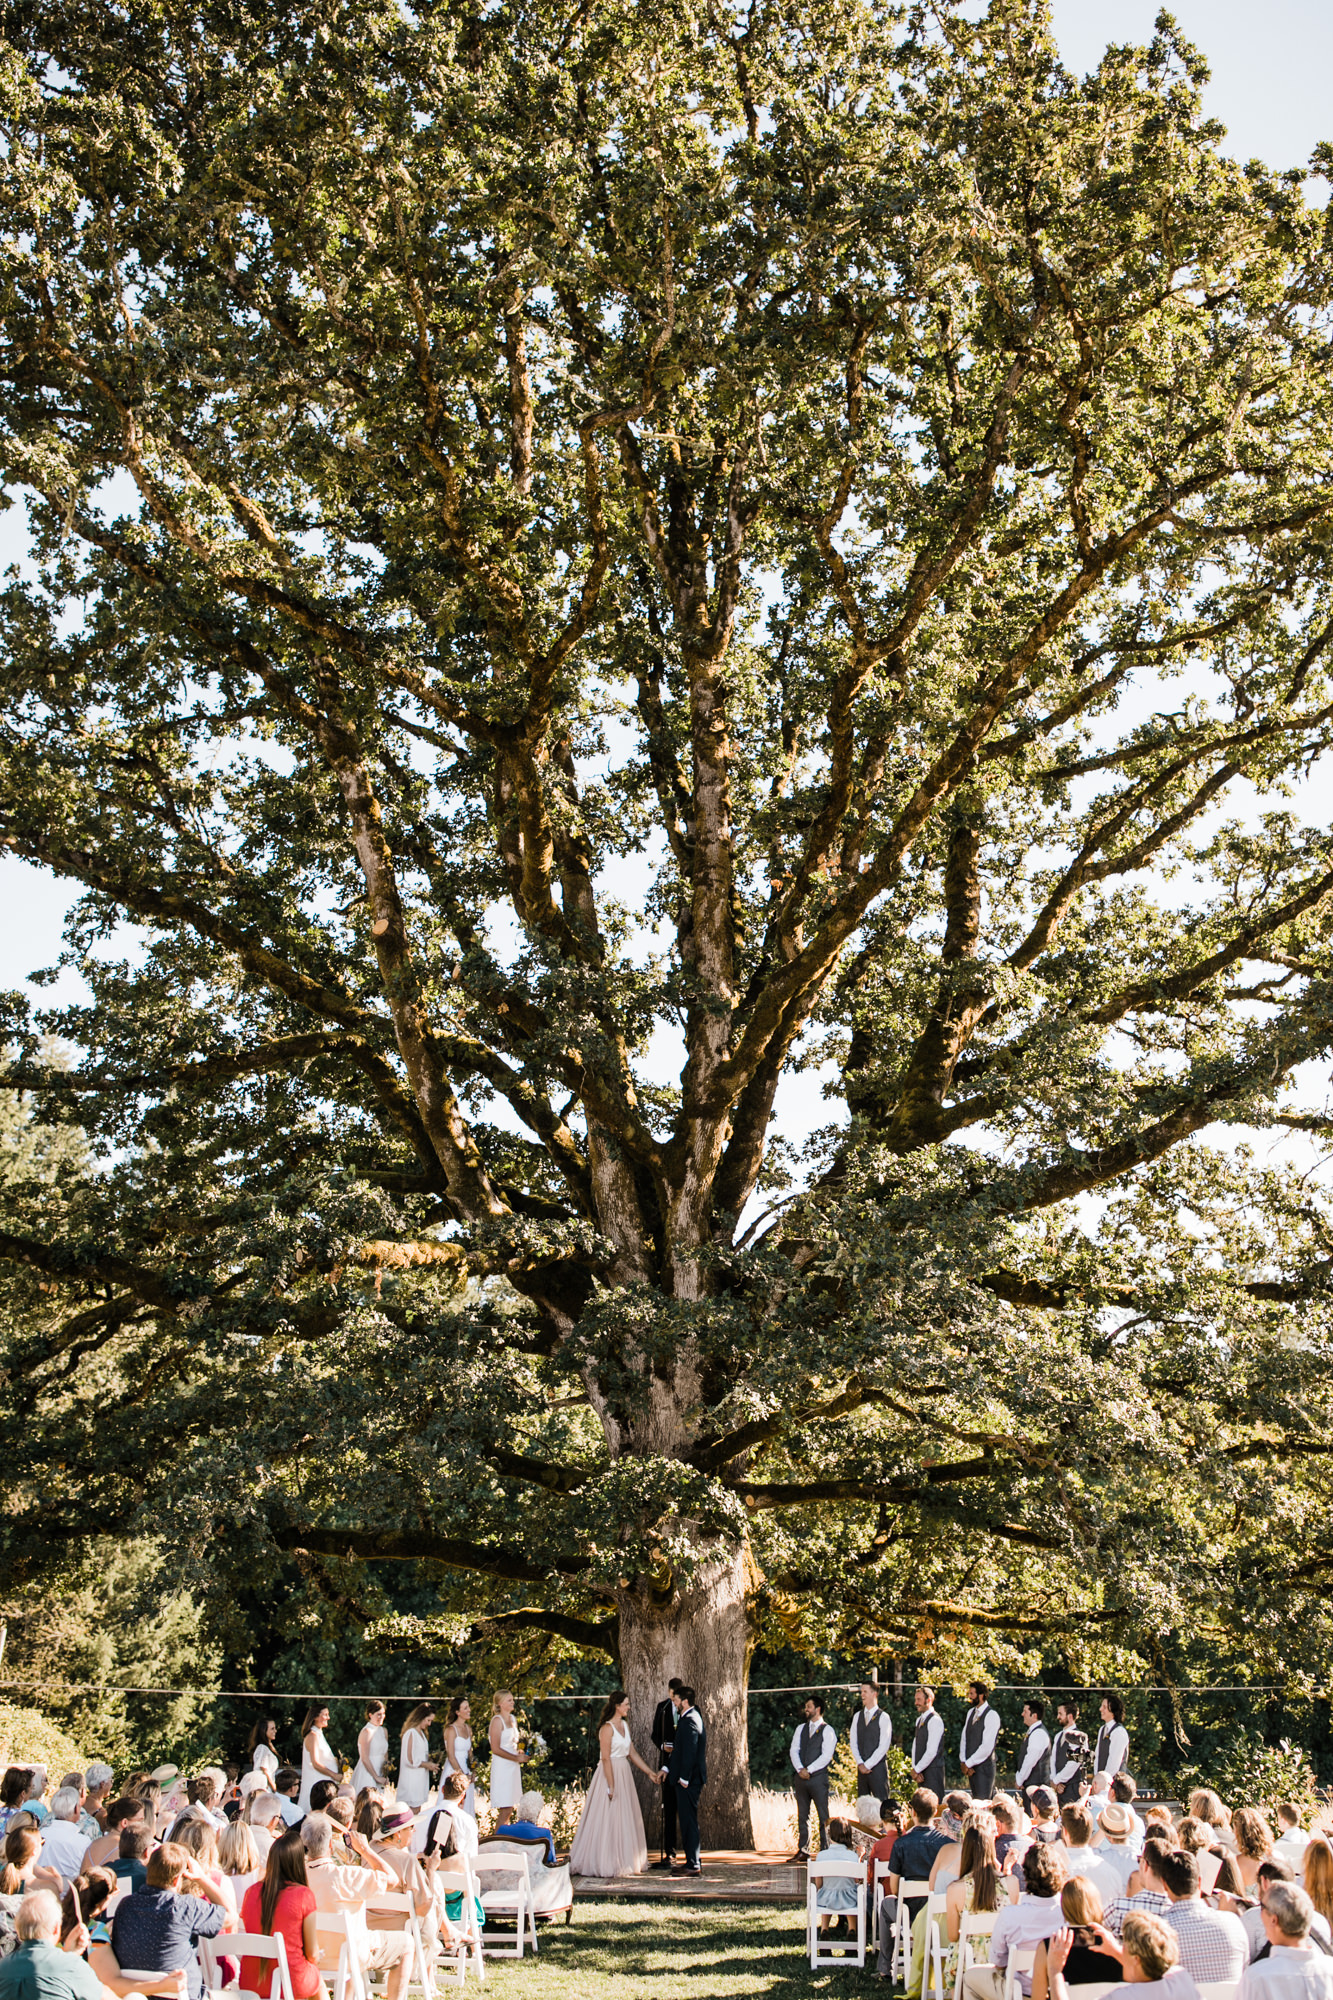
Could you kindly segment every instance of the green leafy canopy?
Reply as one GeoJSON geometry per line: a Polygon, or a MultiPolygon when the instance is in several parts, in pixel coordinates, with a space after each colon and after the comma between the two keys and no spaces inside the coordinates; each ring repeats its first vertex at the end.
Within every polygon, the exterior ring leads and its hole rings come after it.
{"type": "Polygon", "coordinates": [[[34,570],[4,592],[0,840],[85,890],[70,934],[89,1004],[10,1013],[11,1083],[41,1120],[83,1128],[92,1164],[6,1185],[11,1566],[99,1529],[174,1535],[220,1574],[282,1551],[439,1564],[446,1607],[639,1658],[643,1631],[765,1639],[933,1657],[1162,1662],[1184,1631],[1236,1650],[1263,1673],[1315,1674],[1328,1659],[1329,1213],[1319,1180],[1246,1149],[1274,1121],[1325,1131],[1309,1088],[1328,1060],[1333,842],[1312,781],[1329,749],[1333,419],[1327,226],[1296,175],[1229,162],[1200,114],[1201,64],[1165,15],[1148,49],[1114,48],[1084,81],[1062,70],[1036,0],[997,0],[979,22],[952,6],[390,4],[35,5],[5,13],[0,452],[32,525],[34,570]],[[788,1146],[778,1088],[802,1065],[829,1076],[829,1130],[788,1146]],[[114,961],[100,942],[125,918],[142,927],[142,955],[114,961]],[[145,1406],[180,1450],[147,1450],[145,1406]]]}

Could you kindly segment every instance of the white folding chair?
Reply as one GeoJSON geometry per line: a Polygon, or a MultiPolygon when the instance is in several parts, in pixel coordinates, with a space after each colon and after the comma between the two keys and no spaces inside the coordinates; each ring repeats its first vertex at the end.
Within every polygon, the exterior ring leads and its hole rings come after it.
{"type": "Polygon", "coordinates": [[[376,1912],[399,1914],[404,1920],[402,1926],[411,1940],[411,1955],[416,1975],[408,1980],[408,1991],[416,1984],[428,1998],[433,1992],[433,1981],[427,1961],[420,1921],[416,1912],[415,1898],[409,1893],[378,1892],[366,1900],[364,1908],[367,1913],[376,1912]]]}
{"type": "Polygon", "coordinates": [[[476,1883],[469,1857],[460,1853],[439,1861],[431,1873],[432,1884],[440,1895],[460,1894],[461,1898],[460,1917],[452,1921],[464,1940],[461,1950],[450,1952],[442,1937],[441,1950],[452,1960],[457,1984],[464,1984],[469,1962],[479,1981],[484,1982],[485,1974],[482,1933],[475,1911],[476,1883]]]}
{"type": "Polygon", "coordinates": [[[905,1985],[911,1962],[911,1919],[908,1907],[909,1901],[926,1901],[931,1893],[928,1879],[912,1880],[900,1880],[897,1901],[897,1912],[895,1917],[891,1958],[891,1985],[905,1985]]]}
{"type": "Polygon", "coordinates": [[[333,1913],[317,1910],[314,1915],[321,1962],[336,1949],[338,1954],[333,2000],[347,2000],[349,1990],[353,2000],[368,2000],[363,1964],[368,1947],[368,1936],[360,1908],[355,1908],[333,1913]]]}
{"type": "MultiPolygon", "coordinates": [[[[198,1953],[206,1992],[218,1994],[224,1992],[219,1961],[221,1957],[269,1959],[275,1962],[276,1972],[270,1986],[271,1995],[278,2000],[294,2000],[284,1937],[244,1932],[230,1932],[199,1941],[198,1953]]],[[[144,1978],[153,1979],[161,1976],[123,1969],[122,1977],[137,1980],[144,1978]]]]}
{"type": "Polygon", "coordinates": [[[1004,2000],[1023,2000],[1019,1977],[1021,1973],[1032,1974],[1035,1965],[1036,1951],[1035,1947],[1011,1948],[1008,1956],[1004,1980],[1004,2000]]]}
{"type": "Polygon", "coordinates": [[[934,2000],[946,2000],[944,1989],[947,1940],[947,1895],[943,1892],[933,1892],[928,1896],[926,1912],[925,1952],[923,1964],[922,2000],[928,1995],[934,1996],[934,2000]]]}
{"type": "Polygon", "coordinates": [[[989,1937],[993,1932],[997,1912],[978,1913],[965,1912],[960,1916],[958,1957],[953,2000],[962,2000],[963,1976],[977,1961],[971,1940],[983,1936],[989,1937]]]}
{"type": "Polygon", "coordinates": [[[513,1916],[515,1928],[512,1944],[506,1934],[483,1933],[483,1951],[493,1957],[510,1956],[522,1959],[526,1942],[530,1942],[534,1955],[538,1952],[537,1932],[529,1888],[528,1866],[525,1858],[515,1855],[490,1857],[480,1853],[471,1862],[483,1908],[488,1915],[513,1916]],[[497,1879],[497,1886],[487,1887],[490,1879],[497,1879]]]}
{"type": "Polygon", "coordinates": [[[879,1905],[887,1890],[888,1879],[893,1871],[891,1859],[887,1860],[881,1858],[874,1862],[869,1894],[869,1930],[871,1947],[877,1949],[879,1930],[879,1905]]]}
{"type": "Polygon", "coordinates": [[[807,1864],[807,1945],[811,1970],[832,1965],[847,1965],[846,1944],[820,1933],[819,1917],[841,1914],[819,1909],[818,1888],[820,1882],[838,1879],[853,1879],[857,1888],[856,1915],[857,1924],[855,1964],[864,1968],[867,1936],[865,1864],[860,1858],[827,1855],[820,1853],[807,1864]]]}

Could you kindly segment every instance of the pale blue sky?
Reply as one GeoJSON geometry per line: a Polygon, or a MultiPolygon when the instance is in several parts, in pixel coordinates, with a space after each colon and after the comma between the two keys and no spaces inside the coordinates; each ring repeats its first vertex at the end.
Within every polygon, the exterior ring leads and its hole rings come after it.
{"type": "MultiPolygon", "coordinates": [[[[1316,142],[1333,136],[1329,81],[1333,73],[1333,0],[1179,0],[1173,10],[1185,33],[1204,51],[1213,72],[1206,96],[1207,110],[1228,127],[1227,149],[1240,157],[1259,156],[1275,166],[1305,165],[1316,142]]],[[[73,898],[63,884],[28,866],[0,856],[0,988],[20,985],[32,969],[50,963],[60,951],[63,916],[73,898]]],[[[1055,26],[1066,62],[1079,69],[1091,68],[1108,42],[1143,41],[1150,37],[1158,8],[1154,0],[1053,0],[1055,26]]],[[[0,516],[0,565],[22,553],[20,509],[0,516]]]]}

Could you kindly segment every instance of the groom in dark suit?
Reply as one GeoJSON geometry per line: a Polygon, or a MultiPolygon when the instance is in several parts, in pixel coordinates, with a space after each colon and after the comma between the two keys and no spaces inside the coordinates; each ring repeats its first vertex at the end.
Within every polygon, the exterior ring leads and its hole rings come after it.
{"type": "Polygon", "coordinates": [[[664,1774],[664,1782],[674,1796],[680,1832],[686,1855],[686,1867],[674,1871],[696,1876],[701,1875],[698,1814],[700,1793],[707,1778],[706,1753],[706,1732],[702,1718],[695,1704],[694,1689],[682,1685],[672,1696],[677,1715],[676,1734],[669,1767],[664,1774]]]}

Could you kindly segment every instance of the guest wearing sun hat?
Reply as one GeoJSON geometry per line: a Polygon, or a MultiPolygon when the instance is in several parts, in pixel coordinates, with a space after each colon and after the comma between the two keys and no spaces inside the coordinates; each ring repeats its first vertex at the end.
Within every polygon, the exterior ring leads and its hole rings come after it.
{"type": "Polygon", "coordinates": [[[1121,1883],[1120,1895],[1127,1894],[1129,1878],[1135,1872],[1136,1858],[1131,1842],[1136,1816],[1128,1805],[1113,1799],[1101,1812],[1098,1826],[1099,1838],[1094,1850],[1096,1858],[1114,1870],[1121,1883]]]}

